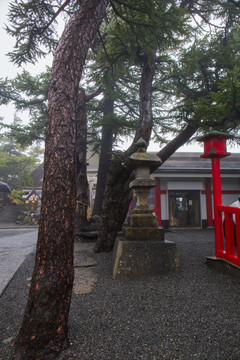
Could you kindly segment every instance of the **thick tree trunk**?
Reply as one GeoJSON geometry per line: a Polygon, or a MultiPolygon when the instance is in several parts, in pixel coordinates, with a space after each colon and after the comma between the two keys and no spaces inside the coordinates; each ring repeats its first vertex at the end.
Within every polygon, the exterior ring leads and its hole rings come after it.
{"type": "MultiPolygon", "coordinates": [[[[119,171],[124,161],[126,161],[126,157],[123,154],[122,157],[115,160],[112,164],[111,172],[112,184],[109,181],[103,204],[103,214],[102,219],[103,225],[100,232],[101,238],[99,238],[95,246],[95,252],[106,251],[112,251],[117,233],[121,229],[126,217],[132,197],[132,193],[128,186],[133,179],[133,175],[130,169],[122,168],[122,172],[119,171]],[[113,182],[117,177],[119,178],[119,182],[113,182]],[[103,243],[99,240],[104,239],[103,243]]],[[[184,144],[188,141],[197,130],[197,126],[193,124],[189,124],[179,135],[170,142],[161,150],[157,154],[161,159],[163,163],[184,144]]],[[[151,168],[152,172],[157,169],[151,168]]]]}
{"type": "MultiPolygon", "coordinates": [[[[162,149],[156,154],[161,158],[163,164],[173,153],[174,153],[192,137],[197,130],[199,126],[193,123],[189,123],[182,131],[181,133],[180,133],[162,149]]],[[[157,169],[152,169],[153,172],[157,169]]]]}
{"type": "MultiPolygon", "coordinates": [[[[92,215],[97,215],[101,216],[102,212],[102,204],[105,190],[107,182],[107,177],[109,170],[112,155],[113,135],[113,131],[112,126],[103,125],[102,129],[102,133],[101,146],[98,173],[96,191],[96,196],[94,201],[94,205],[92,215]]],[[[112,99],[110,93],[110,97],[105,99],[103,107],[103,112],[104,116],[110,116],[114,114],[114,100],[112,99]]]]}
{"type": "Polygon", "coordinates": [[[73,15],[60,40],[54,59],[49,90],[49,104],[47,120],[45,160],[42,205],[35,266],[32,278],[28,300],[23,320],[16,343],[15,360],[44,360],[55,359],[62,350],[68,347],[68,319],[73,281],[73,236],[75,216],[75,197],[76,193],[75,164],[76,110],[77,97],[82,70],[88,49],[103,18],[107,4],[107,0],[83,0],[79,10],[73,15]]]}
{"type": "Polygon", "coordinates": [[[151,58],[146,57],[144,62],[142,71],[141,78],[139,93],[139,107],[140,119],[132,145],[128,150],[127,153],[131,153],[136,150],[134,145],[138,140],[141,136],[145,140],[148,145],[151,136],[152,126],[152,85],[153,79],[155,72],[155,63],[156,61],[155,56],[155,52],[151,58]]]}
{"type": "Polygon", "coordinates": [[[141,78],[140,90],[139,94],[140,98],[140,118],[135,137],[133,143],[127,151],[118,156],[113,160],[110,168],[106,190],[104,196],[102,208],[102,224],[94,250],[95,252],[106,251],[111,251],[113,248],[115,239],[118,231],[120,230],[125,219],[127,209],[124,203],[125,197],[129,198],[128,181],[132,171],[129,167],[123,165],[131,154],[135,152],[135,143],[141,136],[148,143],[150,138],[152,126],[152,107],[151,103],[152,85],[153,78],[155,71],[155,56],[150,59],[146,58],[143,66],[141,78]]]}
{"type": "MultiPolygon", "coordinates": [[[[129,156],[135,151],[135,143],[141,136],[148,143],[150,138],[152,126],[151,95],[152,84],[155,68],[155,58],[152,58],[151,61],[146,61],[143,68],[142,73],[140,89],[140,120],[133,143],[127,151],[112,162],[109,174],[108,182],[103,202],[102,213],[102,224],[94,250],[95,252],[106,251],[112,251],[117,233],[121,229],[127,214],[131,198],[131,192],[129,189],[129,185],[132,175],[132,170],[127,166],[126,161],[129,156]],[[122,166],[125,162],[126,166],[122,166]]],[[[195,125],[188,125],[185,130],[166,146],[166,152],[162,151],[158,154],[162,159],[164,161],[170,156],[184,143],[191,138],[196,129],[195,125]]]]}

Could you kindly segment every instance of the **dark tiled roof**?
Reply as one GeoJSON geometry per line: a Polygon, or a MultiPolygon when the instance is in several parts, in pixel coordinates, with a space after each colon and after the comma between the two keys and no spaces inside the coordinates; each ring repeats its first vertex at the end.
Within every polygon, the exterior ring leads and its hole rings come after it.
{"type": "MultiPolygon", "coordinates": [[[[211,159],[205,159],[200,157],[201,153],[191,152],[193,153],[183,152],[176,152],[160,167],[154,173],[161,174],[172,174],[170,173],[179,174],[211,174],[211,159]]],[[[231,155],[220,160],[221,174],[240,174],[240,153],[232,153],[231,155]]],[[[42,186],[43,178],[43,163],[37,169],[33,171],[32,175],[35,186],[42,186]]],[[[96,155],[92,157],[88,157],[88,164],[89,162],[88,170],[89,174],[92,171],[97,171],[99,159],[97,155],[96,155]]]]}
{"type": "MultiPolygon", "coordinates": [[[[202,174],[207,173],[205,174],[211,173],[211,159],[202,158],[200,157],[202,153],[195,153],[179,152],[174,153],[169,159],[165,161],[163,165],[156,170],[155,173],[198,173],[202,174]]],[[[240,174],[240,153],[234,153],[224,158],[220,159],[220,163],[221,173],[230,173],[228,174],[238,173],[240,174]]]]}

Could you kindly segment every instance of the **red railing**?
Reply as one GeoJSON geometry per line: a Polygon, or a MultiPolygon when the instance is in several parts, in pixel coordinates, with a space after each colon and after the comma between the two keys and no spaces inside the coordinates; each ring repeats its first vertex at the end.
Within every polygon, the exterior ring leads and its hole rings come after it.
{"type": "Polygon", "coordinates": [[[218,218],[215,221],[215,235],[216,239],[215,243],[216,249],[216,257],[221,258],[227,261],[236,266],[240,266],[240,208],[229,206],[217,205],[217,210],[216,214],[218,218]]]}

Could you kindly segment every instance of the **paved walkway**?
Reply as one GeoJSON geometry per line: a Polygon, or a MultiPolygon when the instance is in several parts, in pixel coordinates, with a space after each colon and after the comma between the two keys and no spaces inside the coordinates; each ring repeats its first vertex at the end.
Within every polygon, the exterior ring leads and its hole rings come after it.
{"type": "Polygon", "coordinates": [[[25,228],[19,229],[9,225],[4,229],[2,224],[2,228],[0,228],[0,296],[1,296],[6,287],[28,254],[32,252],[36,248],[37,236],[37,229],[29,229],[25,228]]]}
{"type": "MultiPolygon", "coordinates": [[[[240,336],[240,282],[237,278],[216,272],[205,265],[205,257],[214,254],[214,232],[210,230],[179,230],[167,234],[167,239],[176,242],[181,266],[180,272],[172,275],[158,276],[140,280],[112,280],[112,254],[96,254],[92,253],[93,243],[75,245],[75,278],[69,322],[70,348],[59,356],[59,360],[163,360],[240,360],[239,340],[240,336]]],[[[14,340],[18,332],[26,302],[34,260],[34,252],[25,259],[0,299],[0,360],[11,358],[14,340]]]]}

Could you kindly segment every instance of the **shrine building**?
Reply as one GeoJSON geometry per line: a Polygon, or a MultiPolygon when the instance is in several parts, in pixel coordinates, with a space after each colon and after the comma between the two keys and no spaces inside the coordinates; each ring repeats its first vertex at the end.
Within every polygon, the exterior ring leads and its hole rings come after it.
{"type": "MultiPolygon", "coordinates": [[[[214,221],[212,183],[212,176],[211,159],[201,158],[202,153],[192,152],[176,152],[161,166],[150,176],[156,180],[157,186],[151,191],[150,198],[150,205],[155,213],[158,217],[158,226],[166,228],[208,228],[214,226],[214,221]]],[[[222,205],[230,205],[235,202],[240,194],[240,153],[233,153],[229,156],[222,158],[220,163],[221,171],[222,205]]],[[[97,180],[98,162],[98,156],[88,157],[88,167],[87,172],[89,184],[90,210],[92,210],[94,201],[97,180]]],[[[33,174],[35,187],[41,195],[41,190],[43,178],[43,166],[41,165],[33,174]]],[[[134,198],[130,208],[132,209],[134,205],[134,198]]],[[[31,190],[30,188],[27,193],[31,190]]]]}
{"type": "MultiPolygon", "coordinates": [[[[150,204],[158,218],[158,226],[166,228],[209,228],[214,226],[212,176],[211,159],[205,159],[200,157],[201,153],[196,153],[176,152],[160,167],[150,176],[155,179],[157,184],[150,196],[150,204]]],[[[234,153],[229,156],[221,159],[221,170],[222,202],[223,205],[230,205],[235,202],[240,194],[240,154],[234,153]]]]}

